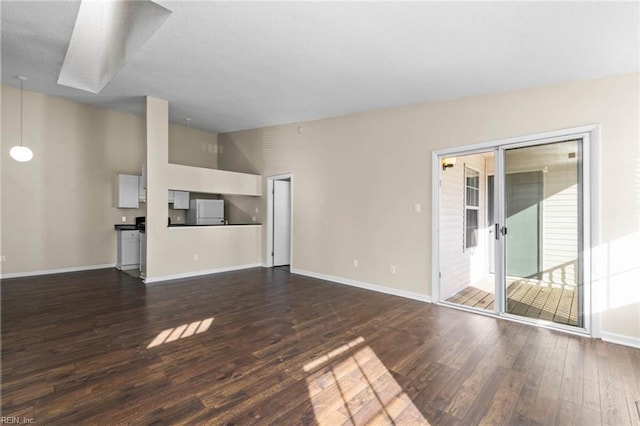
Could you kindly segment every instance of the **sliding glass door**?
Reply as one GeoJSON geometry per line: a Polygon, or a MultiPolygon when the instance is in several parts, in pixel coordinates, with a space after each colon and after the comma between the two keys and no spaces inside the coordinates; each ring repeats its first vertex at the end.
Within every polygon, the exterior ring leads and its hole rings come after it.
{"type": "Polygon", "coordinates": [[[440,156],[438,250],[439,254],[438,301],[469,309],[572,328],[585,328],[584,256],[585,236],[588,232],[585,220],[585,135],[571,137],[500,145],[490,149],[462,152],[454,156],[440,156]]]}
{"type": "Polygon", "coordinates": [[[504,239],[504,292],[506,296],[505,313],[572,326],[582,326],[582,299],[581,272],[582,268],[580,254],[583,250],[582,179],[582,140],[569,140],[558,142],[511,148],[501,148],[501,154],[504,159],[504,203],[503,207],[504,239]]]}

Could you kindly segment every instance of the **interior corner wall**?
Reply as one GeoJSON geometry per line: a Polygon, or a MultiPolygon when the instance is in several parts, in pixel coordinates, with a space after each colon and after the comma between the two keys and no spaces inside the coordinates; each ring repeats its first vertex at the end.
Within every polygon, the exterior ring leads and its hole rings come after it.
{"type": "Polygon", "coordinates": [[[260,256],[261,226],[195,226],[167,227],[168,208],[167,191],[171,189],[209,193],[219,192],[208,188],[228,188],[234,182],[246,182],[246,186],[255,191],[260,184],[260,180],[251,178],[243,180],[233,179],[226,173],[206,168],[173,164],[169,163],[169,144],[168,101],[147,97],[146,102],[147,158],[146,276],[145,282],[149,283],[178,277],[258,265],[260,256]]]}
{"type": "Polygon", "coordinates": [[[565,84],[357,114],[302,123],[284,125],[218,135],[218,143],[224,149],[218,160],[220,168],[269,176],[293,172],[293,268],[300,270],[369,283],[394,289],[429,295],[431,286],[431,152],[437,150],[591,124],[601,124],[600,165],[600,197],[597,215],[600,226],[600,243],[596,250],[604,272],[594,283],[594,310],[599,314],[601,330],[640,341],[640,286],[631,284],[640,282],[640,259],[635,254],[640,243],[640,139],[639,74],[633,73],[565,84]],[[416,203],[422,206],[420,214],[413,211],[416,203]],[[390,265],[396,266],[396,274],[390,272],[390,265]],[[358,268],[353,267],[353,259],[358,259],[358,268]]]}
{"type": "MultiPolygon", "coordinates": [[[[24,144],[33,150],[35,156],[29,163],[19,163],[10,158],[9,149],[20,142],[20,89],[2,85],[1,92],[2,111],[0,179],[1,247],[7,262],[0,263],[2,277],[116,264],[116,234],[113,224],[122,223],[123,215],[128,223],[134,223],[135,216],[144,216],[147,208],[143,202],[138,209],[118,209],[115,202],[117,174],[141,175],[141,164],[146,161],[145,119],[139,116],[94,107],[77,102],[26,90],[24,94],[24,144]]],[[[200,167],[216,168],[217,164],[216,144],[218,135],[171,124],[168,129],[173,139],[169,141],[170,160],[200,167]],[[206,154],[202,154],[204,142],[206,154]]]]}

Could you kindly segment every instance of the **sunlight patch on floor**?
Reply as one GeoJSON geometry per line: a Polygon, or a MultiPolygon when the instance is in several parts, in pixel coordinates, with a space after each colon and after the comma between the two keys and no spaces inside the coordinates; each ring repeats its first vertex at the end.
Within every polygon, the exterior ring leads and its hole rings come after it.
{"type": "Polygon", "coordinates": [[[316,420],[319,425],[331,425],[347,423],[364,424],[430,425],[381,361],[369,346],[360,347],[365,340],[360,337],[306,364],[302,369],[306,372],[312,372],[306,381],[316,420]]]}
{"type": "Polygon", "coordinates": [[[181,325],[176,327],[163,330],[155,337],[147,347],[147,349],[161,345],[161,344],[175,341],[181,338],[185,338],[193,335],[202,333],[207,331],[215,318],[208,318],[203,320],[181,325]]]}

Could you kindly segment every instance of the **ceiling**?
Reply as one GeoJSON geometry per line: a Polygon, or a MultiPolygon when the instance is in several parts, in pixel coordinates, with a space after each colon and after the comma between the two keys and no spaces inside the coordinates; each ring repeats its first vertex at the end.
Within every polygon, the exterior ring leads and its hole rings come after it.
{"type": "Polygon", "coordinates": [[[2,26],[2,84],[17,86],[16,74],[29,77],[24,89],[58,96],[93,105],[143,115],[145,94],[170,101],[170,121],[183,124],[188,116],[192,127],[214,132],[224,132],[296,122],[377,109],[519,89],[640,71],[640,8],[638,2],[370,2],[199,2],[157,1],[173,13],[143,47],[137,51],[98,95],[56,84],[79,9],[79,1],[1,1],[2,26]]]}

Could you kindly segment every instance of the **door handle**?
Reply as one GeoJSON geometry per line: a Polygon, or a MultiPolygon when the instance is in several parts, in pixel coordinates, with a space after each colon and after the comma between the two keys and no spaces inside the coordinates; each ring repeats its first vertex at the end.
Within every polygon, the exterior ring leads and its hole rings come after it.
{"type": "Polygon", "coordinates": [[[496,223],[495,226],[495,239],[498,240],[499,238],[500,233],[499,224],[496,223]]]}

